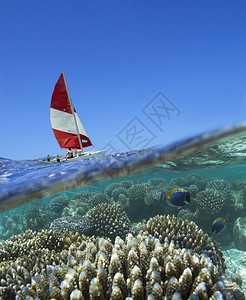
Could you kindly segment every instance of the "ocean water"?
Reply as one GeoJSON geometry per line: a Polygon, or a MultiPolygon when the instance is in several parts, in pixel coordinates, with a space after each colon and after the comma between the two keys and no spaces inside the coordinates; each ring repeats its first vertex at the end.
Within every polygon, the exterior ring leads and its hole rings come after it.
{"type": "MultiPolygon", "coordinates": [[[[126,153],[110,155],[101,158],[87,159],[80,162],[72,162],[49,164],[43,159],[16,161],[0,158],[0,238],[2,242],[7,240],[16,235],[23,234],[26,230],[39,231],[45,229],[56,228],[61,231],[61,226],[65,226],[65,230],[70,230],[74,223],[68,225],[69,217],[77,216],[82,217],[87,216],[90,211],[102,204],[111,205],[119,205],[129,219],[131,233],[136,234],[141,230],[144,223],[157,215],[168,215],[194,222],[218,244],[224,255],[227,268],[224,274],[236,276],[242,280],[242,288],[246,293],[246,127],[244,123],[239,125],[199,135],[167,146],[126,153]],[[181,208],[169,206],[165,199],[165,194],[176,188],[182,188],[189,191],[191,202],[181,208]],[[228,221],[220,234],[212,233],[212,222],[218,218],[224,218],[228,221]],[[57,227],[51,225],[61,218],[66,218],[66,223],[57,222],[57,227]]],[[[87,234],[87,224],[78,225],[81,232],[87,234]]],[[[0,287],[6,286],[6,281],[0,280],[0,287]]],[[[0,270],[0,278],[4,279],[4,272],[0,270]]],[[[97,231],[103,236],[107,235],[107,229],[104,233],[97,231]]],[[[4,244],[0,244],[0,251],[4,249],[4,244]]],[[[108,238],[113,238],[109,233],[108,238]]],[[[8,298],[2,295],[3,299],[8,298]]]]}

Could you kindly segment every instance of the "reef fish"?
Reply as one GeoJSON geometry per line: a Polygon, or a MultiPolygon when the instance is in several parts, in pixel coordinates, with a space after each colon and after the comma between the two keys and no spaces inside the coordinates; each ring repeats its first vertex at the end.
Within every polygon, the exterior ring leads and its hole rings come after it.
{"type": "Polygon", "coordinates": [[[165,198],[168,205],[176,207],[181,208],[190,202],[190,196],[187,190],[181,188],[177,188],[175,189],[174,189],[167,194],[165,198]]]}
{"type": "Polygon", "coordinates": [[[224,229],[227,222],[228,221],[224,218],[218,218],[214,220],[212,224],[212,232],[215,233],[219,233],[224,229]]]}

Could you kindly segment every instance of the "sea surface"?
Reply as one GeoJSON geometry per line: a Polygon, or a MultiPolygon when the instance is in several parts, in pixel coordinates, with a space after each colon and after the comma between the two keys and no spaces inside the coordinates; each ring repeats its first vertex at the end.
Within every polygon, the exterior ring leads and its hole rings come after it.
{"type": "Polygon", "coordinates": [[[211,236],[218,244],[223,252],[227,269],[227,274],[237,274],[242,280],[242,287],[246,294],[246,123],[201,134],[166,146],[105,156],[100,158],[85,159],[79,162],[70,161],[63,163],[47,163],[45,158],[21,161],[0,158],[0,239],[4,241],[27,230],[40,231],[44,229],[50,229],[51,224],[57,219],[85,215],[96,206],[105,203],[112,205],[119,205],[126,213],[134,232],[141,230],[141,225],[150,218],[159,215],[169,215],[195,222],[203,231],[211,236]],[[164,195],[175,188],[185,188],[190,194],[191,202],[180,209],[168,205],[164,195]],[[227,222],[222,232],[218,234],[212,233],[211,225],[216,218],[225,218],[227,222]],[[134,189],[141,194],[131,194],[134,189]]]}

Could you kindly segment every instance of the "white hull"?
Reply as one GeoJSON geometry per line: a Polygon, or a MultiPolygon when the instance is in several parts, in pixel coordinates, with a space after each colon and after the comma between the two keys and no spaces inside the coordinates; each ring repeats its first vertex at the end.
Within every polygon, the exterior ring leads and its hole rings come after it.
{"type": "MultiPolygon", "coordinates": [[[[81,160],[93,157],[99,157],[105,155],[106,151],[107,150],[91,150],[93,151],[84,152],[83,155],[67,159],[62,157],[60,158],[60,162],[68,162],[81,161],[81,160]]],[[[50,159],[52,160],[45,162],[48,163],[57,163],[57,159],[55,158],[56,159],[50,159]]]]}

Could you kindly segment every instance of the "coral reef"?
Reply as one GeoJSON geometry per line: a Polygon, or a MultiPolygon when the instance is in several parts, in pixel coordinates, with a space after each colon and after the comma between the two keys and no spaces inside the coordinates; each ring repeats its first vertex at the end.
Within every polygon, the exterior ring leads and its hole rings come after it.
{"type": "Polygon", "coordinates": [[[236,276],[225,276],[224,278],[224,282],[226,286],[228,292],[231,298],[231,299],[240,300],[245,300],[245,296],[241,286],[242,286],[242,281],[241,281],[234,277],[236,276]]]}
{"type": "Polygon", "coordinates": [[[25,212],[24,215],[24,219],[23,221],[25,225],[25,230],[30,229],[34,231],[37,230],[37,231],[40,230],[45,229],[47,228],[52,216],[51,215],[47,210],[45,206],[37,206],[31,205],[33,206],[28,207],[25,212]]]}
{"type": "Polygon", "coordinates": [[[111,195],[114,189],[119,188],[121,187],[120,183],[113,183],[109,185],[108,186],[105,191],[106,194],[110,197],[111,197],[111,195]]]}
{"type": "Polygon", "coordinates": [[[148,180],[148,184],[153,186],[158,187],[160,184],[165,185],[167,184],[166,180],[163,178],[152,178],[148,180]]]}
{"type": "Polygon", "coordinates": [[[199,192],[199,190],[198,186],[193,184],[194,185],[190,185],[187,189],[187,190],[192,198],[195,198],[197,193],[199,192]]]}
{"type": "Polygon", "coordinates": [[[189,186],[193,184],[198,185],[199,183],[202,179],[202,178],[199,174],[193,173],[191,174],[189,174],[186,178],[185,182],[185,186],[189,186]]]}
{"type": "Polygon", "coordinates": [[[126,195],[124,196],[128,197],[128,189],[124,187],[120,187],[116,188],[112,191],[111,196],[112,200],[116,203],[118,202],[120,194],[121,195],[126,195]]]}
{"type": "Polygon", "coordinates": [[[52,199],[49,205],[50,210],[54,213],[58,215],[61,215],[63,210],[68,204],[70,200],[67,196],[59,196],[52,199]]]}
{"type": "Polygon", "coordinates": [[[238,217],[234,223],[233,228],[233,234],[236,247],[240,250],[246,251],[246,218],[238,217]]]}
{"type": "Polygon", "coordinates": [[[89,207],[92,208],[100,204],[105,203],[109,203],[110,201],[110,199],[108,195],[103,193],[93,193],[89,198],[89,207]]]}
{"type": "Polygon", "coordinates": [[[179,187],[184,187],[186,182],[184,178],[182,177],[175,177],[177,178],[173,178],[170,182],[169,185],[179,187]]]}
{"type": "Polygon", "coordinates": [[[87,202],[87,201],[91,196],[91,195],[96,192],[80,191],[82,192],[78,192],[73,195],[72,200],[77,200],[81,202],[87,202]]]}
{"type": "Polygon", "coordinates": [[[242,214],[245,207],[246,195],[246,181],[234,180],[232,181],[231,182],[231,189],[232,195],[234,202],[234,207],[237,212],[240,212],[241,210],[242,214]]]}
{"type": "Polygon", "coordinates": [[[120,194],[118,197],[117,204],[121,205],[122,208],[125,209],[129,208],[129,198],[124,194],[120,194]]]}
{"type": "Polygon", "coordinates": [[[145,204],[144,199],[147,195],[148,191],[148,185],[144,183],[139,183],[134,185],[128,189],[129,197],[129,205],[131,213],[133,214],[141,207],[145,204]]]}
{"type": "Polygon", "coordinates": [[[180,210],[177,216],[183,220],[186,220],[195,222],[196,218],[196,217],[192,211],[189,209],[188,208],[180,210]]]}
{"type": "Polygon", "coordinates": [[[57,232],[72,232],[76,233],[77,232],[81,234],[90,235],[92,235],[95,231],[95,229],[94,222],[86,216],[82,216],[76,215],[75,216],[71,216],[58,218],[53,221],[50,226],[50,229],[53,230],[57,232]]]}
{"type": "Polygon", "coordinates": [[[219,270],[224,270],[225,267],[222,253],[219,249],[215,242],[197,226],[194,222],[180,219],[174,216],[168,216],[163,215],[162,216],[158,216],[149,219],[147,223],[143,226],[144,235],[149,235],[159,239],[160,243],[168,242],[170,243],[172,241],[175,248],[177,249],[181,248],[185,248],[193,251],[199,254],[207,254],[219,270]]]}
{"type": "Polygon", "coordinates": [[[94,222],[95,229],[97,235],[109,238],[113,241],[118,235],[123,239],[130,230],[130,222],[126,214],[122,209],[120,205],[116,205],[104,203],[105,204],[100,204],[95,207],[88,212],[87,216],[94,222]]]}
{"type": "Polygon", "coordinates": [[[134,183],[134,181],[127,181],[125,180],[120,182],[120,186],[126,188],[127,189],[131,187],[134,183]]]}
{"type": "MultiPolygon", "coordinates": [[[[36,254],[39,261],[42,255],[41,270],[37,266],[37,260],[31,260],[34,253],[27,253],[26,257],[21,256],[18,260],[10,261],[10,257],[6,257],[5,261],[0,264],[0,291],[3,300],[13,300],[16,295],[16,300],[37,299],[43,300],[54,299],[127,299],[164,299],[168,300],[179,299],[229,299],[227,295],[227,287],[222,280],[220,272],[205,254],[198,254],[186,249],[176,249],[173,242],[161,244],[158,240],[140,234],[135,237],[129,234],[125,241],[117,237],[114,244],[102,238],[88,238],[84,236],[69,234],[56,234],[54,238],[58,238],[63,247],[57,248],[55,253],[51,250],[44,250],[44,245],[40,243],[36,254]]],[[[43,232],[39,235],[29,232],[33,239],[45,235],[55,244],[56,239],[52,238],[53,232],[43,232]]],[[[25,238],[22,245],[30,250],[28,242],[25,238]]],[[[15,239],[22,241],[22,235],[15,239]]]]}
{"type": "Polygon", "coordinates": [[[230,200],[232,197],[230,184],[226,181],[224,180],[215,179],[208,181],[206,188],[207,189],[213,189],[217,191],[220,191],[224,196],[225,200],[230,200]]]}
{"type": "Polygon", "coordinates": [[[69,204],[68,206],[64,208],[62,215],[63,217],[79,215],[81,216],[85,215],[88,211],[89,210],[89,206],[88,202],[82,202],[82,204],[80,200],[70,200],[69,204]]]}
{"type": "Polygon", "coordinates": [[[9,238],[13,235],[15,234],[19,234],[24,231],[25,231],[26,227],[23,217],[22,217],[19,215],[14,215],[10,216],[6,215],[1,217],[1,227],[2,225],[0,237],[1,239],[5,239],[9,238]]]}
{"type": "Polygon", "coordinates": [[[224,196],[221,192],[213,189],[207,189],[207,190],[197,193],[195,200],[197,202],[198,208],[201,213],[207,213],[211,214],[220,212],[224,207],[225,203],[224,196]]]}
{"type": "Polygon", "coordinates": [[[47,266],[51,265],[56,266],[54,265],[64,266],[67,262],[68,252],[67,250],[75,239],[82,247],[85,237],[81,236],[78,234],[69,234],[67,233],[63,234],[47,230],[43,230],[39,233],[28,230],[20,235],[12,236],[10,239],[0,243],[0,299],[7,300],[15,299],[16,293],[22,289],[26,284],[30,284],[34,275],[40,274],[42,270],[45,270],[47,266]]]}

